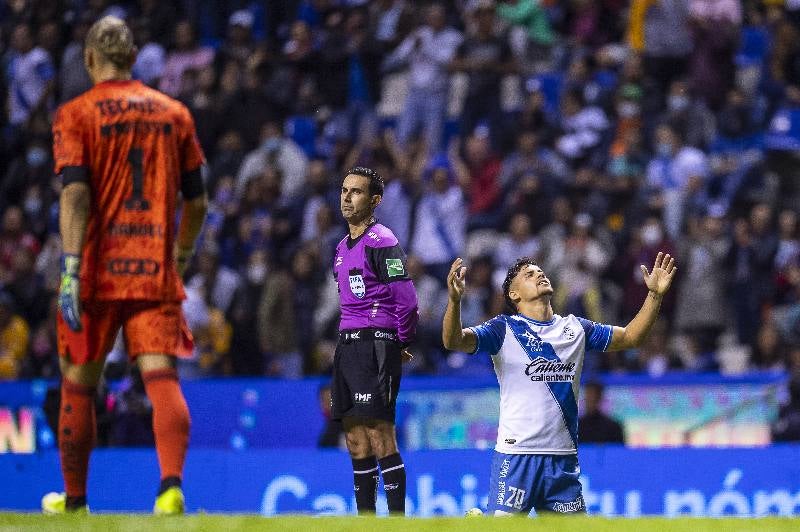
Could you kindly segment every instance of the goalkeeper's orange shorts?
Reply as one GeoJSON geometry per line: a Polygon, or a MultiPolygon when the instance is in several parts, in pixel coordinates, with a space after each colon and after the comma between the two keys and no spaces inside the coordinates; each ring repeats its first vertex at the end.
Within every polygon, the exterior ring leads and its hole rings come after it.
{"type": "Polygon", "coordinates": [[[183,314],[180,302],[126,301],[96,301],[94,302],[82,302],[81,315],[82,330],[76,332],[70,329],[58,311],[57,314],[57,339],[59,356],[64,357],[70,363],[79,365],[103,361],[113,346],[118,332],[122,329],[128,357],[132,359],[143,354],[160,354],[185,358],[193,353],[193,338],[183,314]]]}

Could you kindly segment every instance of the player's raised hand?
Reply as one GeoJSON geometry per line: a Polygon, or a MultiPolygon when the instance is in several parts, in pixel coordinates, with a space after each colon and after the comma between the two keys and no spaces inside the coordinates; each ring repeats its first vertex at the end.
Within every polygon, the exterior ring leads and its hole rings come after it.
{"type": "Polygon", "coordinates": [[[463,266],[463,261],[461,258],[457,258],[453,263],[447,277],[448,294],[451,301],[459,303],[465,290],[465,279],[466,267],[463,266]]]}
{"type": "Polygon", "coordinates": [[[658,252],[652,271],[648,271],[645,265],[640,266],[643,273],[644,281],[649,290],[659,295],[663,295],[669,290],[677,270],[675,263],[675,259],[668,254],[662,252],[658,252]]]}
{"type": "Polygon", "coordinates": [[[58,300],[58,308],[64,320],[72,331],[80,331],[82,328],[81,322],[79,274],[80,266],[80,259],[77,255],[65,254],[61,260],[61,273],[58,300]]]}

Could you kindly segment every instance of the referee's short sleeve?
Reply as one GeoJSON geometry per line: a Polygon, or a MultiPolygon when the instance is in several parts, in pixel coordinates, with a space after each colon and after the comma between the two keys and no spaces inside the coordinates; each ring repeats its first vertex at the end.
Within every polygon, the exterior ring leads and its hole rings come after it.
{"type": "Polygon", "coordinates": [[[397,281],[409,280],[406,256],[399,244],[393,246],[377,248],[367,247],[368,260],[371,268],[380,282],[385,284],[397,281]]]}

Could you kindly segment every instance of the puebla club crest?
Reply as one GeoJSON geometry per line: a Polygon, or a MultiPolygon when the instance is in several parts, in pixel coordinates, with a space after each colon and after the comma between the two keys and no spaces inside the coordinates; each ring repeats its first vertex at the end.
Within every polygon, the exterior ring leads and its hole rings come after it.
{"type": "Polygon", "coordinates": [[[351,269],[349,272],[349,285],[352,293],[359,299],[363,299],[365,295],[365,285],[361,269],[351,269]]]}

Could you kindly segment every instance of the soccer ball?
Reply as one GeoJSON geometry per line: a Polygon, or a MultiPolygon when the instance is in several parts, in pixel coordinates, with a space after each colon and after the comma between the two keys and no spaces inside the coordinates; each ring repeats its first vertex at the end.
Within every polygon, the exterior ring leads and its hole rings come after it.
{"type": "Polygon", "coordinates": [[[465,513],[465,517],[475,517],[482,516],[483,514],[482,510],[476,507],[474,507],[470,509],[465,513]]]}

